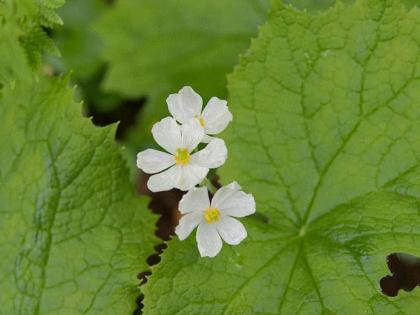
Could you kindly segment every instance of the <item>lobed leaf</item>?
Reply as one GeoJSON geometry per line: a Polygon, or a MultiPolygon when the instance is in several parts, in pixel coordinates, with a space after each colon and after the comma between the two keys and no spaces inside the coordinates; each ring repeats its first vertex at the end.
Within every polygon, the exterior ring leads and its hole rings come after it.
{"type": "Polygon", "coordinates": [[[135,301],[139,293],[137,273],[147,268],[146,259],[153,251],[155,218],[147,208],[147,199],[137,197],[130,181],[125,161],[121,155],[121,149],[113,142],[115,127],[97,128],[87,119],[81,117],[80,106],[73,101],[73,91],[67,87],[67,80],[40,76],[29,65],[25,53],[19,41],[20,27],[16,20],[4,18],[0,30],[0,55],[2,59],[0,70],[0,249],[2,256],[0,263],[1,314],[131,314],[136,307],[135,301]]]}
{"type": "Polygon", "coordinates": [[[221,178],[227,182],[234,179],[255,196],[260,217],[268,217],[265,224],[256,217],[245,221],[250,236],[243,244],[234,247],[224,246],[221,255],[213,259],[200,259],[193,238],[186,242],[172,241],[145,288],[145,314],[416,314],[420,290],[409,293],[402,292],[394,299],[381,294],[379,280],[388,273],[385,258],[391,252],[406,252],[419,256],[420,194],[418,182],[420,174],[420,60],[420,12],[416,7],[408,12],[399,0],[360,0],[349,6],[338,4],[325,12],[312,16],[275,1],[269,19],[229,80],[230,104],[234,119],[226,137],[229,150],[228,162],[221,172],[221,178]]]}

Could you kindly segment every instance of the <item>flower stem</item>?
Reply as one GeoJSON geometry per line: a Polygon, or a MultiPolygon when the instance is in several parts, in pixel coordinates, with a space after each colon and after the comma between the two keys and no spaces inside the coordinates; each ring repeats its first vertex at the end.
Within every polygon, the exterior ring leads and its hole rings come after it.
{"type": "Polygon", "coordinates": [[[217,190],[217,189],[207,177],[203,180],[202,185],[203,187],[206,186],[208,190],[209,190],[211,194],[215,194],[217,190]]]}

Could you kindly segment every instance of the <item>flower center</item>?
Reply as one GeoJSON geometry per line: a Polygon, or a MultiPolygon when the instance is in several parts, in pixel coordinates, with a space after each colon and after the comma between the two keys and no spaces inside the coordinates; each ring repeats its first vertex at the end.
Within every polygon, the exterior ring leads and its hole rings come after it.
{"type": "Polygon", "coordinates": [[[194,117],[199,120],[201,126],[204,127],[205,125],[204,119],[203,119],[201,115],[195,115],[194,117]]]}
{"type": "Polygon", "coordinates": [[[181,165],[185,165],[189,163],[191,157],[187,149],[183,148],[179,148],[176,150],[175,157],[176,164],[181,165]]]}
{"type": "Polygon", "coordinates": [[[208,208],[208,209],[204,211],[204,216],[205,220],[209,223],[213,223],[219,221],[220,215],[220,211],[216,208],[208,208]]]}

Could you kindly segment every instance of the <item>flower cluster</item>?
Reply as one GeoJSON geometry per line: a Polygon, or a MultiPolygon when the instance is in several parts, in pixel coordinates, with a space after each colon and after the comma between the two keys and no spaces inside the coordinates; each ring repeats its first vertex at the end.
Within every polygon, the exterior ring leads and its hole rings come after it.
{"type": "Polygon", "coordinates": [[[180,201],[179,210],[183,215],[175,231],[180,240],[185,240],[198,225],[196,238],[200,255],[214,257],[219,253],[222,247],[222,240],[231,245],[239,244],[248,235],[241,222],[231,217],[243,217],[255,213],[255,202],[252,195],[244,193],[239,185],[234,182],[217,190],[210,201],[208,188],[204,183],[209,170],[219,167],[224,164],[227,158],[227,149],[224,141],[214,136],[224,130],[232,119],[232,115],[228,109],[227,102],[216,97],[211,98],[202,111],[203,102],[201,97],[190,87],[186,86],[177,93],[169,95],[166,101],[172,117],[167,117],[156,123],[152,128],[152,133],[155,140],[166,152],[150,149],[137,153],[137,166],[146,173],[153,174],[149,179],[147,185],[152,192],[164,191],[176,188],[187,192],[180,201]]]}

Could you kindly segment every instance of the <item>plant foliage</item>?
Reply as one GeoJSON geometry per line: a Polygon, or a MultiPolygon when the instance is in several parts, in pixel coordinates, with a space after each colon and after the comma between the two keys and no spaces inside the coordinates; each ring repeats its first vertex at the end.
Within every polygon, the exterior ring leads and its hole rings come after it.
{"type": "MultiPolygon", "coordinates": [[[[139,271],[147,269],[146,260],[155,242],[154,229],[155,218],[147,208],[147,200],[135,195],[121,151],[114,141],[115,126],[98,128],[81,115],[80,105],[73,101],[73,90],[67,87],[67,79],[46,77],[38,72],[27,53],[27,46],[22,39],[32,18],[22,13],[24,9],[31,13],[32,3],[25,7],[23,1],[18,4],[13,2],[7,15],[1,15],[0,42],[0,118],[0,250],[2,257],[0,264],[1,314],[130,314],[135,308],[135,301],[139,293],[137,275],[139,271]]],[[[38,55],[47,48],[39,43],[38,55]]]]}
{"type": "Polygon", "coordinates": [[[247,221],[249,236],[242,246],[222,249],[222,254],[214,259],[199,259],[192,239],[188,244],[172,241],[145,288],[145,313],[150,314],[376,314],[414,314],[418,311],[419,290],[390,299],[380,292],[379,281],[387,272],[385,257],[391,252],[405,251],[419,256],[420,194],[418,180],[420,173],[420,71],[420,13],[417,8],[407,11],[399,1],[361,0],[350,6],[338,4],[333,8],[314,16],[276,2],[269,19],[229,80],[229,104],[235,118],[226,137],[230,156],[220,178],[235,178],[257,198],[257,212],[266,217],[265,223],[256,218],[247,221]]]}

